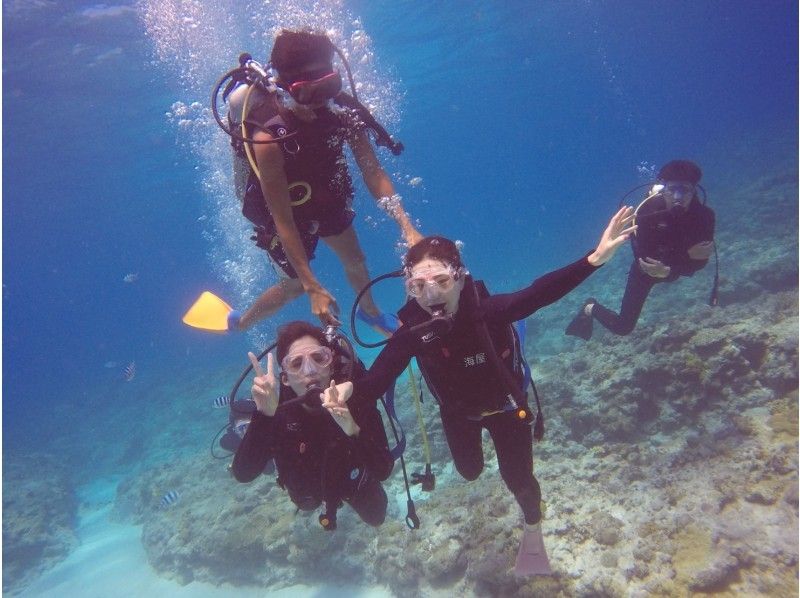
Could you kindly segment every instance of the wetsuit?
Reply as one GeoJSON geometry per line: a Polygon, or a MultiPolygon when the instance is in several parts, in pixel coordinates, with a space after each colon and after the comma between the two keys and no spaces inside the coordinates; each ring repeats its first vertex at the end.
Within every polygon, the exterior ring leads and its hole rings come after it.
{"type": "MultiPolygon", "coordinates": [[[[384,522],[388,500],[381,483],[391,473],[393,463],[381,417],[374,402],[351,406],[351,412],[361,431],[354,437],[347,436],[325,409],[309,413],[299,403],[277,411],[274,417],[269,417],[258,411],[254,412],[244,437],[235,455],[232,466],[232,474],[239,482],[250,482],[262,473],[269,460],[274,458],[278,473],[278,484],[287,490],[292,501],[300,509],[306,511],[317,509],[324,500],[328,515],[335,512],[341,501],[347,502],[368,525],[377,526],[384,522]]],[[[282,400],[293,398],[292,390],[287,390],[282,400]]]]}
{"type": "MultiPolygon", "coordinates": [[[[288,184],[293,217],[309,260],[313,259],[319,238],[341,234],[350,226],[355,216],[351,207],[353,187],[343,150],[344,143],[365,127],[355,110],[337,105],[333,111],[327,107],[315,109],[317,118],[309,122],[300,119],[281,105],[275,93],[265,94],[259,90],[251,95],[246,118],[247,130],[251,136],[260,129],[276,138],[295,132],[294,136],[279,144],[283,154],[285,172],[288,184]]],[[[285,254],[272,217],[267,208],[258,177],[249,167],[249,172],[244,190],[242,212],[254,225],[255,234],[252,238],[260,248],[265,249],[284,277],[298,278],[285,254]]],[[[241,141],[233,140],[234,149],[241,160],[244,156],[241,141]]],[[[346,102],[345,98],[337,97],[336,101],[346,102]]],[[[238,126],[233,119],[232,126],[238,126]]]]}
{"type": "Polygon", "coordinates": [[[403,324],[381,352],[367,374],[355,382],[352,402],[375,401],[404,369],[412,357],[416,357],[429,388],[438,401],[445,434],[456,468],[465,479],[474,480],[480,475],[484,465],[481,433],[483,428],[488,430],[495,445],[501,476],[521,506],[526,523],[536,523],[541,519],[539,485],[533,474],[531,426],[509,410],[505,387],[491,363],[477,328],[481,319],[485,320],[492,340],[505,367],[509,367],[516,381],[522,384],[522,370],[514,335],[509,333],[509,325],[558,300],[577,286],[595,270],[584,257],[569,266],[542,276],[525,289],[512,293],[485,296],[477,308],[472,287],[475,282],[468,278],[461,293],[452,328],[448,333],[427,342],[407,329],[431,318],[414,300],[410,300],[398,314],[403,324]]]}
{"type": "Polygon", "coordinates": [[[690,276],[705,267],[709,260],[696,260],[689,257],[688,249],[701,242],[714,240],[715,213],[695,198],[685,213],[678,216],[663,210],[663,201],[649,201],[643,206],[637,219],[638,231],[631,239],[634,259],[629,270],[627,282],[619,314],[595,302],[591,315],[607,329],[616,335],[627,335],[634,330],[649,293],[655,284],[677,280],[680,276],[690,276]],[[670,274],[665,278],[655,278],[643,272],[639,264],[639,258],[653,258],[670,267],[670,274]]]}

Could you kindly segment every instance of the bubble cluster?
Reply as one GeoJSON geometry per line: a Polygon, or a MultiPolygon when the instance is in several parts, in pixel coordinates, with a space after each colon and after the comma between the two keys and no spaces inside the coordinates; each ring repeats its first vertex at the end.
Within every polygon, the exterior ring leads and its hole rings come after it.
{"type": "MultiPolygon", "coordinates": [[[[309,29],[325,31],[346,57],[352,70],[359,98],[388,129],[399,121],[402,95],[392,74],[378,65],[371,40],[360,20],[349,15],[343,1],[277,0],[244,1],[234,0],[139,0],[137,10],[153,46],[154,64],[172,77],[183,98],[175,101],[165,112],[166,121],[175,129],[177,143],[195,157],[202,190],[202,205],[198,211],[209,216],[202,220],[193,218],[192,224],[202,229],[199,233],[208,244],[208,257],[214,271],[229,287],[235,305],[248,305],[264,290],[277,281],[263,254],[251,241],[251,227],[240,212],[240,203],[234,189],[232,155],[229,139],[217,127],[206,98],[221,76],[235,66],[240,53],[246,51],[263,63],[280,29],[309,29]]],[[[350,168],[355,167],[351,157],[350,168]]]]}
{"type": "Polygon", "coordinates": [[[642,160],[637,166],[637,171],[639,175],[647,179],[654,179],[656,175],[656,168],[655,164],[642,160]]]}

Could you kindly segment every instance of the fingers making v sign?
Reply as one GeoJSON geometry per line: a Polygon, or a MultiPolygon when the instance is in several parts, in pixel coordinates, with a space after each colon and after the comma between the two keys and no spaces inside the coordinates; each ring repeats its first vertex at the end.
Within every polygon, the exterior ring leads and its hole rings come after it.
{"type": "Polygon", "coordinates": [[[270,352],[267,356],[267,369],[266,374],[262,369],[258,359],[252,352],[248,352],[248,357],[253,367],[255,374],[251,391],[252,397],[259,411],[268,416],[274,416],[278,405],[278,388],[275,372],[274,355],[270,352]]]}

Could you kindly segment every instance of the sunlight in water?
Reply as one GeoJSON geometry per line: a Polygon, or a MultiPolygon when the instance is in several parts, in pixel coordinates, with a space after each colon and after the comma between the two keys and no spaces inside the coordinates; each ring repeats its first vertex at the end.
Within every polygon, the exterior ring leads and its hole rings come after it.
{"type": "Polygon", "coordinates": [[[138,5],[147,35],[152,42],[155,62],[178,83],[180,97],[165,112],[167,120],[175,130],[178,143],[198,159],[196,168],[203,190],[200,220],[204,226],[202,236],[208,243],[208,257],[215,276],[223,281],[234,295],[231,299],[236,306],[249,305],[261,292],[277,280],[264,255],[250,239],[251,231],[234,193],[233,174],[229,141],[216,125],[209,104],[211,89],[224,73],[235,67],[240,52],[248,51],[258,61],[266,64],[274,36],[283,28],[307,28],[324,31],[346,56],[352,70],[359,98],[387,127],[399,121],[402,96],[399,83],[377,63],[370,36],[365,32],[359,19],[352,17],[339,0],[325,2],[294,0],[251,2],[225,1],[210,3],[186,0],[145,0],[138,5]]]}

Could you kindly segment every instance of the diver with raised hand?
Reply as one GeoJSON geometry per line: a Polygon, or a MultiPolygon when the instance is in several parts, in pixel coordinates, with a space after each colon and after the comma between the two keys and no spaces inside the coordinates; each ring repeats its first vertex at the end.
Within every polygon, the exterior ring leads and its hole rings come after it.
{"type": "MultiPolygon", "coordinates": [[[[702,172],[698,165],[688,160],[673,160],[663,166],[657,176],[657,180],[637,210],[635,219],[637,230],[631,241],[634,259],[630,267],[619,315],[592,298],[586,300],[566,329],[565,334],[589,340],[592,335],[594,319],[615,335],[629,335],[635,327],[650,291],[656,284],[673,282],[682,276],[690,276],[705,267],[714,251],[715,214],[697,195],[702,172]]],[[[716,305],[717,278],[716,274],[710,304],[716,305]]]]}
{"type": "Polygon", "coordinates": [[[248,354],[255,373],[251,393],[256,408],[233,460],[231,471],[239,482],[250,482],[262,473],[269,460],[274,458],[280,486],[288,491],[291,500],[300,510],[309,511],[325,506],[318,520],[326,530],[336,529],[336,512],[342,502],[347,502],[368,525],[377,526],[384,522],[388,500],[381,483],[391,474],[393,463],[381,417],[374,402],[338,406],[334,413],[322,408],[320,392],[335,380],[346,381],[364,374],[363,365],[333,337],[329,340],[323,330],[307,322],[295,321],[279,328],[276,351],[281,370],[277,376],[273,354],[268,352],[266,372],[252,352],[248,354]]]}
{"type": "Polygon", "coordinates": [[[405,286],[409,299],[398,313],[403,324],[388,341],[365,377],[324,390],[323,403],[328,409],[375,402],[415,356],[429,388],[438,402],[445,436],[457,471],[468,480],[475,480],[483,469],[482,430],[487,429],[495,446],[501,477],[521,508],[524,518],[524,528],[515,568],[517,575],[547,574],[551,572],[541,532],[540,486],[533,473],[532,440],[541,438],[544,429],[540,410],[532,431],[533,418],[528,406],[524,357],[513,323],[556,301],[571,291],[609,259],[635,228],[629,226],[632,208],[623,208],[612,218],[595,249],[568,266],[540,277],[529,286],[514,293],[491,295],[481,281],[474,281],[467,271],[455,243],[443,237],[427,237],[409,249],[404,259],[405,286]]]}
{"type": "MultiPolygon", "coordinates": [[[[256,245],[266,251],[280,281],[265,291],[244,313],[230,311],[227,322],[228,330],[245,330],[304,293],[309,296],[312,312],[324,324],[339,325],[337,301],[319,281],[310,266],[318,240],[322,238],[340,259],[351,286],[358,291],[369,282],[366,260],[352,224],[355,214],[352,208],[353,187],[343,150],[345,144],[349,145],[367,187],[380,206],[397,222],[406,243],[412,245],[422,238],[403,208],[401,199],[376,156],[367,133],[371,131],[377,142],[399,155],[403,145],[393,140],[358,100],[350,72],[344,56],[323,32],[281,30],[277,36],[270,57],[271,75],[246,55],[224,96],[229,101],[228,128],[217,118],[231,138],[235,153],[234,176],[244,215],[254,224],[256,245]],[[351,94],[342,91],[342,76],[332,63],[336,51],[345,65],[351,84],[351,94]]],[[[368,294],[357,317],[387,337],[398,327],[397,318],[381,312],[368,294]]],[[[214,103],[221,83],[214,92],[214,103]]]]}

